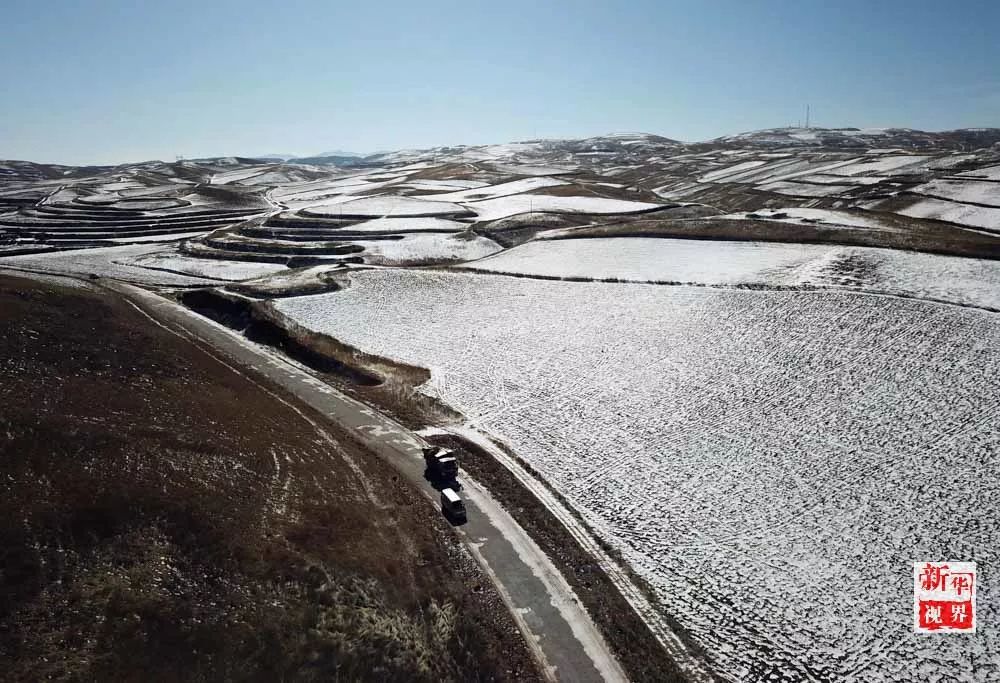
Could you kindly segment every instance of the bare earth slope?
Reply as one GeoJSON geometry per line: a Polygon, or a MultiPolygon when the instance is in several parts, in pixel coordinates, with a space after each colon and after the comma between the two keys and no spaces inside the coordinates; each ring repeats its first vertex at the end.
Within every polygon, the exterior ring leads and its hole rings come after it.
{"type": "Polygon", "coordinates": [[[529,652],[490,584],[417,494],[381,462],[331,432],[328,426],[189,343],[161,329],[128,305],[91,291],[4,277],[0,286],[0,490],[0,654],[4,680],[283,680],[532,680],[537,678],[529,652]]]}

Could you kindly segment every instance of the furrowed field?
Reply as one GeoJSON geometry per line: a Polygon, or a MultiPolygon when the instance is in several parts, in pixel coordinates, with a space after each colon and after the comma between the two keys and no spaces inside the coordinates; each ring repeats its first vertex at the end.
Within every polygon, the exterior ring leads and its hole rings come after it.
{"type": "Polygon", "coordinates": [[[1000,534],[994,523],[1000,492],[991,477],[1000,441],[996,396],[1000,394],[1000,331],[993,313],[930,302],[847,292],[754,291],[631,284],[548,281],[492,275],[381,270],[354,273],[343,292],[281,300],[278,309],[305,325],[363,350],[431,369],[432,380],[422,388],[463,412],[475,426],[505,441],[547,478],[654,587],[668,611],[710,652],[719,671],[732,681],[751,676],[823,680],[910,680],[915,672],[933,677],[953,671],[954,680],[985,681],[1000,675],[1000,644],[992,631],[929,643],[911,634],[911,562],[931,558],[974,558],[981,566],[980,623],[999,618],[993,573],[1000,534]]]}

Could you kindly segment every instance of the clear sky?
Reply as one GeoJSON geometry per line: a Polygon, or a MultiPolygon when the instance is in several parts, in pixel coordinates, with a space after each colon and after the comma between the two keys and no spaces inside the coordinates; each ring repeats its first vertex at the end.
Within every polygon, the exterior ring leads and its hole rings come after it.
{"type": "Polygon", "coordinates": [[[465,1],[210,0],[44,1],[0,0],[0,157],[60,163],[105,163],[232,154],[315,153],[337,149],[361,152],[449,144],[477,144],[543,137],[578,137],[618,131],[644,131],[688,141],[796,123],[810,102],[815,126],[900,126],[933,130],[1000,125],[1000,1],[848,0],[637,0],[633,2],[517,0],[465,1]]]}

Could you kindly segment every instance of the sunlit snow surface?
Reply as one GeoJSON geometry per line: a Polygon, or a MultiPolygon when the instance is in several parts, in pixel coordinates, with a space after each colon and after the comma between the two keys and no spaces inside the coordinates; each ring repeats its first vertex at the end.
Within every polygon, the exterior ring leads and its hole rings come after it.
{"type": "Polygon", "coordinates": [[[539,194],[519,194],[480,201],[466,202],[465,206],[475,212],[479,220],[494,220],[517,214],[541,211],[563,213],[622,214],[647,212],[658,209],[660,205],[642,202],[583,196],[555,196],[539,194]]]}
{"type": "Polygon", "coordinates": [[[432,380],[422,390],[439,396],[510,445],[544,475],[653,585],[669,611],[703,645],[728,680],[765,679],[769,672],[784,672],[786,680],[933,680],[941,674],[962,681],[991,681],[1000,676],[1000,640],[994,627],[983,626],[974,637],[916,637],[912,632],[911,561],[923,559],[968,559],[980,562],[979,624],[995,624],[1000,615],[996,567],[1000,528],[995,522],[1000,495],[996,472],[1000,384],[1000,330],[994,313],[915,300],[841,292],[748,291],[679,286],[548,281],[492,275],[381,270],[355,273],[343,292],[281,301],[278,308],[298,321],[359,348],[432,369],[432,380]]]}
{"type": "Polygon", "coordinates": [[[988,179],[989,180],[1000,181],[1000,165],[994,165],[996,166],[985,167],[970,171],[959,173],[956,175],[963,177],[988,179]]]}
{"type": "Polygon", "coordinates": [[[468,228],[467,224],[451,220],[432,217],[406,218],[389,218],[370,219],[350,226],[350,232],[415,232],[419,231],[438,232],[457,232],[468,228]]]}
{"type": "Polygon", "coordinates": [[[495,241],[476,235],[455,235],[431,233],[415,233],[405,235],[401,240],[375,240],[367,241],[362,238],[351,242],[364,247],[363,255],[366,263],[381,265],[419,264],[426,262],[468,261],[478,259],[498,252],[502,248],[495,241]]]}
{"type": "MultiPolygon", "coordinates": [[[[16,268],[86,277],[92,275],[115,278],[136,283],[165,286],[184,286],[213,284],[213,280],[202,277],[198,274],[187,274],[148,269],[135,263],[155,255],[169,256],[176,253],[176,249],[163,245],[134,245],[126,246],[65,251],[6,257],[0,261],[0,267],[16,268]]],[[[204,268],[211,270],[211,263],[206,263],[204,268]]]]}
{"type": "Polygon", "coordinates": [[[439,215],[443,216],[467,213],[465,209],[457,204],[441,201],[435,201],[395,196],[381,196],[354,199],[328,207],[322,205],[312,206],[304,212],[308,215],[325,216],[336,216],[350,215],[376,218],[381,217],[415,217],[439,215]]]}
{"type": "Polygon", "coordinates": [[[471,269],[548,277],[726,285],[748,285],[844,287],[945,301],[1000,310],[1000,261],[941,256],[876,248],[754,242],[701,241],[660,238],[614,238],[537,240],[464,266],[471,269]]]}
{"type": "Polygon", "coordinates": [[[971,227],[978,227],[1000,232],[1000,207],[983,207],[935,199],[923,199],[912,205],[895,211],[901,215],[919,218],[927,218],[955,223],[971,227]]]}
{"type": "Polygon", "coordinates": [[[719,218],[731,220],[751,219],[755,216],[764,219],[798,223],[809,222],[848,227],[854,227],[883,230],[896,230],[879,217],[874,215],[859,212],[841,211],[825,209],[792,207],[788,208],[765,209],[738,214],[726,214],[719,218]]]}
{"type": "Polygon", "coordinates": [[[961,202],[976,204],[982,204],[993,207],[1000,207],[1000,182],[992,181],[958,180],[954,179],[938,179],[914,188],[913,192],[919,194],[961,202]]]}
{"type": "Polygon", "coordinates": [[[161,286],[190,286],[218,284],[218,280],[236,281],[254,278],[287,270],[283,264],[246,262],[196,258],[181,255],[168,245],[137,245],[64,251],[7,257],[0,261],[0,266],[86,277],[92,275],[115,278],[142,284],[161,286]]]}
{"type": "Polygon", "coordinates": [[[545,177],[534,177],[511,181],[491,186],[466,189],[442,194],[426,195],[425,198],[437,201],[461,202],[488,199],[519,194],[530,191],[555,186],[568,185],[566,181],[545,177]]]}

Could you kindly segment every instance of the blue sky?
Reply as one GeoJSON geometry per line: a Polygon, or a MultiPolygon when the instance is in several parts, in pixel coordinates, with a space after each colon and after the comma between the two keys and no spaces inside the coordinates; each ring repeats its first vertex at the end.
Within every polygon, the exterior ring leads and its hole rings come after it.
{"type": "Polygon", "coordinates": [[[401,2],[306,0],[277,3],[240,0],[89,2],[0,0],[4,29],[0,49],[0,157],[64,163],[104,163],[230,154],[313,153],[334,149],[369,151],[450,144],[476,144],[542,137],[579,137],[615,131],[647,131],[687,141],[798,122],[808,101],[815,126],[901,126],[935,130],[1000,125],[1000,2],[897,0],[732,0],[604,2],[577,1],[401,2]]]}

